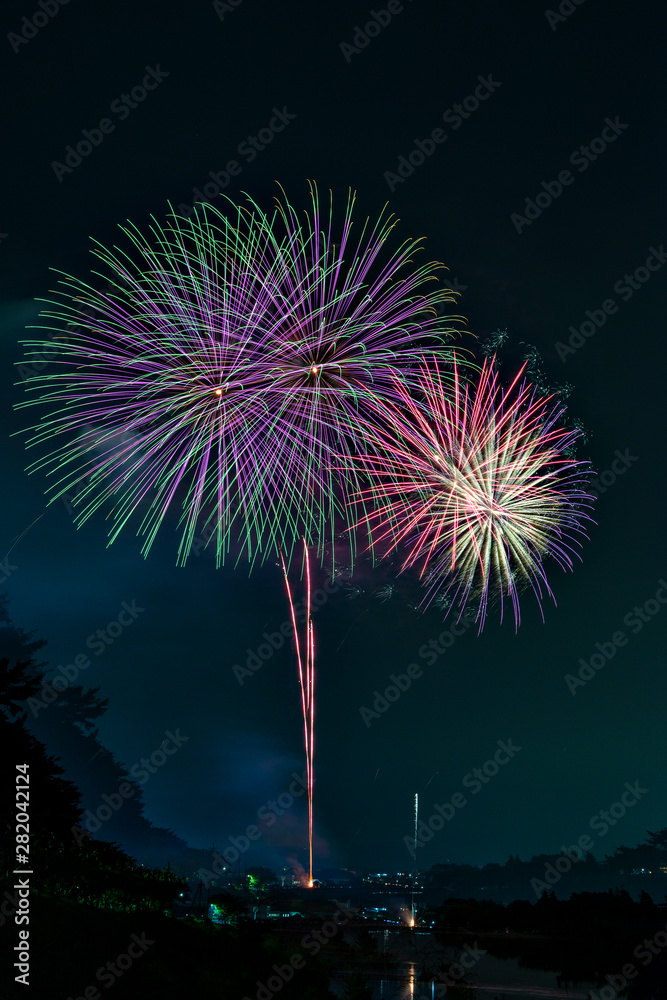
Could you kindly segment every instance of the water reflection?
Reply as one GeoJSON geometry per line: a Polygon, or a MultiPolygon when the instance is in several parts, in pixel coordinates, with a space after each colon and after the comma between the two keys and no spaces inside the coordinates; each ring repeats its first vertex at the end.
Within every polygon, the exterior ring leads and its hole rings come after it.
{"type": "MultiPolygon", "coordinates": [[[[428,934],[407,935],[385,930],[374,932],[378,945],[378,960],[365,966],[364,973],[372,1000],[443,1000],[448,993],[443,973],[450,972],[455,976],[451,964],[456,962],[461,949],[440,945],[428,934]]],[[[472,987],[478,1000],[495,1000],[503,995],[509,1000],[590,1000],[591,986],[582,982],[576,988],[562,989],[557,986],[555,971],[531,968],[515,957],[501,958],[480,950],[483,956],[466,975],[465,979],[472,987]]],[[[341,971],[335,976],[330,988],[337,996],[342,996],[347,976],[341,971]]]]}
{"type": "MultiPolygon", "coordinates": [[[[427,984],[418,980],[418,966],[414,963],[407,963],[402,968],[387,976],[387,978],[370,975],[368,984],[372,992],[372,1000],[434,1000],[444,995],[444,990],[438,991],[438,986],[435,982],[427,984]]],[[[341,994],[344,988],[344,979],[340,978],[332,983],[332,989],[334,993],[341,994]]]]}

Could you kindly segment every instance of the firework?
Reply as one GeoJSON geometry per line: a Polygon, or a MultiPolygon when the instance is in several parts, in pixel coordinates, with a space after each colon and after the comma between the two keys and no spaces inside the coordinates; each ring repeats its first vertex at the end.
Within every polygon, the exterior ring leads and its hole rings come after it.
{"type": "Polygon", "coordinates": [[[381,602],[385,603],[396,595],[396,586],[393,584],[386,584],[378,589],[374,594],[374,597],[381,602]]]}
{"type": "MultiPolygon", "coordinates": [[[[454,327],[438,313],[452,293],[436,283],[440,264],[412,265],[411,257],[420,244],[412,239],[388,251],[394,221],[384,215],[352,237],[354,195],[350,194],[340,229],[334,227],[332,203],[322,212],[316,187],[311,188],[312,204],[302,223],[286,200],[268,217],[251,200],[249,209],[232,208],[230,221],[216,208],[205,205],[191,221],[172,215],[164,226],[154,222],[147,238],[131,225],[124,228],[127,250],[94,248],[108,286],[103,292],[65,274],[56,300],[43,311],[41,329],[55,331],[59,351],[47,370],[26,380],[33,397],[21,405],[42,407],[42,421],[32,428],[31,446],[51,445],[50,453],[30,466],[49,474],[51,502],[64,494],[74,495],[77,526],[103,508],[108,512],[110,543],[133,518],[146,556],[170,507],[180,512],[178,563],[185,563],[199,527],[209,538],[219,566],[232,551],[253,560],[284,552],[287,560],[302,535],[322,553],[337,516],[358,517],[358,485],[350,455],[364,446],[359,429],[400,386],[412,386],[424,343],[443,352],[454,327]],[[345,456],[345,463],[331,461],[333,454],[345,456]]],[[[31,341],[32,354],[42,352],[45,341],[31,341]]]]}
{"type": "Polygon", "coordinates": [[[550,404],[551,397],[539,397],[520,372],[508,388],[501,388],[494,357],[485,363],[475,383],[465,380],[455,365],[453,390],[444,391],[440,366],[436,360],[422,367],[420,397],[416,398],[397,386],[402,405],[388,408],[385,429],[372,429],[377,454],[365,467],[371,485],[364,492],[376,505],[370,517],[375,545],[388,550],[398,547],[405,553],[401,570],[417,565],[426,584],[425,605],[433,602],[447,611],[447,598],[462,612],[465,605],[474,607],[481,632],[490,600],[499,597],[501,621],[506,600],[511,602],[517,627],[520,620],[519,593],[530,585],[540,604],[545,592],[553,597],[544,571],[544,558],[549,555],[564,569],[572,569],[572,556],[583,535],[592,499],[586,491],[590,468],[566,454],[580,436],[579,430],[560,426],[564,408],[550,404]]]}
{"type": "MultiPolygon", "coordinates": [[[[296,636],[308,778],[310,880],[312,884],[314,703],[314,641],[310,612],[309,543],[323,556],[338,514],[350,521],[359,514],[358,483],[352,456],[365,449],[361,429],[396,392],[395,386],[412,387],[417,377],[416,364],[427,348],[445,354],[454,326],[442,314],[453,293],[436,283],[442,264],[412,265],[420,241],[409,240],[391,250],[392,219],[384,215],[352,234],[354,195],[350,193],[340,228],[334,226],[332,201],[323,213],[316,187],[311,188],[311,207],[302,221],[285,199],[269,217],[252,200],[248,209],[232,207],[229,218],[212,206],[204,206],[191,221],[171,215],[164,226],[154,221],[147,237],[132,225],[122,227],[127,249],[95,247],[104,289],[63,274],[56,300],[47,302],[39,328],[56,334],[47,343],[53,362],[25,382],[31,397],[23,406],[41,406],[43,414],[28,443],[33,447],[50,446],[50,452],[31,466],[49,474],[51,501],[73,493],[77,526],[106,507],[111,543],[133,518],[147,555],[170,509],[177,508],[180,533],[178,563],[185,563],[199,531],[211,543],[219,566],[231,552],[254,561],[279,552],[296,633],[288,570],[294,546],[303,538],[308,592],[308,622],[304,649],[296,636]]],[[[28,357],[42,356],[44,341],[28,341],[28,357]]]]}
{"type": "Polygon", "coordinates": [[[304,742],[306,757],[306,780],[308,796],[309,881],[309,887],[313,887],[313,803],[314,781],[314,721],[315,699],[315,661],[314,632],[311,611],[311,580],[308,548],[303,538],[306,579],[306,632],[302,650],[302,640],[297,629],[296,614],[285,561],[281,553],[281,560],[293,627],[301,692],[302,711],[304,726],[304,742]]]}

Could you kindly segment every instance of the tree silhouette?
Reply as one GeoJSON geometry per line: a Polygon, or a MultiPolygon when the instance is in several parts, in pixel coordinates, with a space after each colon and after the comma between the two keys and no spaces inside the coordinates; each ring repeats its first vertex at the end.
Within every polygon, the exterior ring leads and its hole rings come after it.
{"type": "Polygon", "coordinates": [[[8,718],[26,717],[24,702],[35,694],[39,688],[39,679],[30,673],[33,665],[29,659],[13,662],[6,656],[0,659],[0,706],[8,718]]]}
{"type": "Polygon", "coordinates": [[[11,664],[6,656],[0,662],[0,740],[3,750],[0,766],[4,802],[17,800],[17,809],[5,812],[0,849],[3,870],[8,873],[21,863],[14,839],[17,812],[22,815],[24,810],[28,815],[29,837],[26,868],[36,866],[46,880],[58,866],[58,859],[72,847],[71,827],[79,822],[81,809],[79,792],[73,784],[63,778],[64,770],[47,752],[45,747],[28,731],[20,701],[35,686],[35,678],[29,674],[32,664],[24,660],[11,664]],[[18,796],[15,788],[25,789],[26,794],[18,796]],[[16,776],[27,773],[28,783],[16,776]]]}

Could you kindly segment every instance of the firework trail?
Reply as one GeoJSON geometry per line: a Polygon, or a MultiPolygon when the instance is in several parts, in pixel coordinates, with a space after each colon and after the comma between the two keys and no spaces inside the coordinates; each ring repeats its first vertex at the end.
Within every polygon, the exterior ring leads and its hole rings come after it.
{"type": "Polygon", "coordinates": [[[163,226],[154,220],[148,236],[129,224],[122,228],[128,249],[94,247],[104,291],[66,274],[42,313],[40,327],[53,336],[28,342],[28,358],[59,345],[47,369],[23,382],[30,396],[21,406],[40,407],[43,416],[32,428],[28,447],[51,449],[28,468],[47,472],[51,500],[73,493],[77,527],[105,508],[110,523],[109,544],[134,519],[146,557],[166,516],[175,509],[180,532],[177,562],[184,565],[199,531],[209,538],[219,567],[230,555],[256,563],[279,553],[295,632],[302,704],[309,796],[309,876],[312,884],[315,684],[309,545],[321,560],[341,527],[370,527],[374,545],[408,548],[402,569],[418,563],[427,582],[427,603],[436,597],[440,605],[477,601],[481,631],[492,595],[510,599],[519,624],[519,589],[530,583],[539,601],[547,584],[541,560],[548,554],[569,569],[574,536],[583,533],[586,469],[566,454],[581,434],[556,426],[561,413],[517,378],[507,391],[500,388],[493,358],[486,362],[476,385],[465,381],[448,345],[460,319],[442,314],[454,293],[437,283],[442,264],[413,264],[420,240],[391,245],[395,220],[384,213],[353,230],[355,195],[350,191],[340,224],[334,224],[333,199],[324,207],[313,184],[309,209],[300,216],[283,195],[269,216],[250,199],[247,209],[230,205],[229,216],[206,205],[189,221],[172,214],[163,226]],[[298,636],[288,571],[301,539],[304,545],[308,611],[305,638],[298,636]]]}
{"type": "MultiPolygon", "coordinates": [[[[78,527],[103,508],[108,512],[110,543],[134,517],[146,556],[170,507],[180,513],[179,565],[186,562],[198,529],[209,535],[218,566],[230,555],[262,560],[283,551],[288,564],[299,539],[304,536],[322,557],[338,516],[349,525],[360,513],[352,453],[364,448],[360,419],[371,421],[380,403],[416,380],[416,364],[427,348],[449,354],[454,319],[436,314],[453,294],[436,281],[443,265],[428,262],[416,268],[411,260],[421,241],[408,240],[390,251],[393,220],[383,214],[352,237],[354,197],[350,192],[341,225],[334,227],[332,201],[325,212],[314,185],[304,222],[284,198],[270,217],[249,199],[250,208],[231,207],[229,220],[216,207],[206,206],[189,221],[172,214],[164,226],[154,221],[148,237],[129,224],[122,229],[129,243],[126,250],[93,247],[108,285],[103,292],[65,274],[55,301],[47,301],[39,328],[57,332],[59,350],[47,370],[24,381],[30,396],[22,406],[41,407],[42,419],[32,429],[29,447],[50,446],[51,452],[28,467],[47,471],[51,502],[67,493],[75,494],[75,520],[78,527]],[[333,454],[347,457],[344,463],[332,461],[333,454]]],[[[28,358],[43,350],[44,341],[28,341],[28,358]]]]}
{"type": "Polygon", "coordinates": [[[301,697],[304,726],[304,741],[306,757],[306,770],[308,797],[309,882],[309,887],[313,886],[313,803],[314,781],[314,729],[315,693],[315,663],[314,632],[311,613],[311,580],[308,548],[304,537],[303,541],[306,578],[306,633],[302,651],[302,641],[297,628],[295,608],[288,576],[286,564],[281,552],[281,559],[294,633],[301,692],[301,697]]]}
{"type": "Polygon", "coordinates": [[[543,558],[549,554],[563,569],[572,569],[573,546],[579,544],[593,499],[585,490],[591,471],[587,463],[575,461],[568,453],[581,432],[558,425],[565,407],[549,407],[550,397],[541,397],[522,378],[523,368],[508,388],[501,388],[493,357],[485,362],[475,384],[465,380],[455,365],[453,392],[444,388],[438,361],[423,365],[419,400],[397,385],[402,405],[387,408],[385,428],[367,428],[377,446],[374,459],[364,465],[370,484],[363,492],[376,506],[369,516],[375,546],[390,551],[399,546],[405,553],[401,570],[417,564],[428,588],[423,604],[434,602],[448,612],[447,598],[462,611],[467,603],[475,607],[481,632],[491,598],[500,599],[502,621],[505,600],[510,600],[517,628],[520,621],[519,592],[530,585],[540,605],[545,592],[553,597],[544,571],[543,558]]]}
{"type": "Polygon", "coordinates": [[[10,548],[0,562],[4,563],[18,543],[20,542],[27,533],[44,515],[44,513],[39,515],[17,536],[13,540],[10,548]]]}
{"type": "MultiPolygon", "coordinates": [[[[169,511],[176,508],[180,533],[177,562],[184,565],[199,531],[210,540],[219,567],[231,553],[255,563],[279,552],[293,618],[294,610],[287,573],[298,539],[304,540],[308,594],[308,623],[305,644],[297,643],[308,775],[310,878],[312,883],[314,692],[314,638],[310,616],[309,544],[322,556],[339,516],[348,527],[361,512],[353,454],[365,449],[361,419],[371,423],[382,402],[397,397],[395,386],[412,387],[417,377],[416,365],[427,349],[447,358],[456,319],[442,314],[453,293],[437,281],[443,266],[433,262],[416,267],[411,259],[421,242],[411,239],[390,249],[394,220],[384,214],[352,234],[355,197],[350,191],[340,226],[333,226],[333,201],[323,210],[315,185],[304,221],[284,197],[270,217],[250,199],[248,209],[231,205],[230,218],[208,205],[189,221],[172,214],[163,225],[154,220],[147,237],[131,224],[122,227],[127,249],[93,246],[104,290],[65,274],[53,300],[46,300],[38,329],[49,331],[59,347],[47,370],[24,381],[30,396],[22,406],[39,406],[43,413],[27,444],[51,450],[28,469],[47,471],[51,500],[72,493],[77,527],[105,508],[110,522],[109,545],[134,518],[146,557],[169,511]]],[[[28,359],[44,350],[44,340],[28,341],[28,359]]]]}

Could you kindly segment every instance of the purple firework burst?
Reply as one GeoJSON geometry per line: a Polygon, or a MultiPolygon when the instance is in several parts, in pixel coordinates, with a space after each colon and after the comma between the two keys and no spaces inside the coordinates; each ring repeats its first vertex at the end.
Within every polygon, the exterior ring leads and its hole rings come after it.
{"type": "MultiPolygon", "coordinates": [[[[355,239],[351,230],[355,196],[350,193],[341,226],[334,226],[332,201],[324,212],[315,186],[303,222],[285,199],[269,217],[252,200],[248,209],[233,207],[231,221],[216,208],[206,205],[189,221],[172,215],[164,226],[154,222],[147,238],[131,225],[123,229],[130,242],[127,250],[94,248],[109,286],[104,292],[65,274],[57,300],[43,311],[41,328],[56,332],[60,351],[48,371],[26,380],[33,397],[23,404],[47,411],[32,429],[31,446],[50,444],[50,452],[30,467],[45,469],[52,479],[51,498],[76,491],[75,517],[79,525],[101,508],[109,508],[110,542],[135,515],[146,555],[167,512],[174,504],[180,512],[179,563],[186,560],[198,530],[205,530],[220,564],[231,551],[261,560],[281,549],[288,555],[301,537],[323,549],[340,514],[350,523],[359,514],[358,483],[350,457],[365,449],[361,421],[372,422],[382,403],[409,389],[418,378],[416,366],[426,350],[446,356],[456,319],[438,315],[454,295],[437,281],[442,266],[431,262],[415,268],[411,258],[421,244],[413,239],[389,249],[394,221],[383,214],[375,224],[365,221],[355,239]]],[[[44,350],[44,340],[27,342],[35,353],[44,350]]]]}

